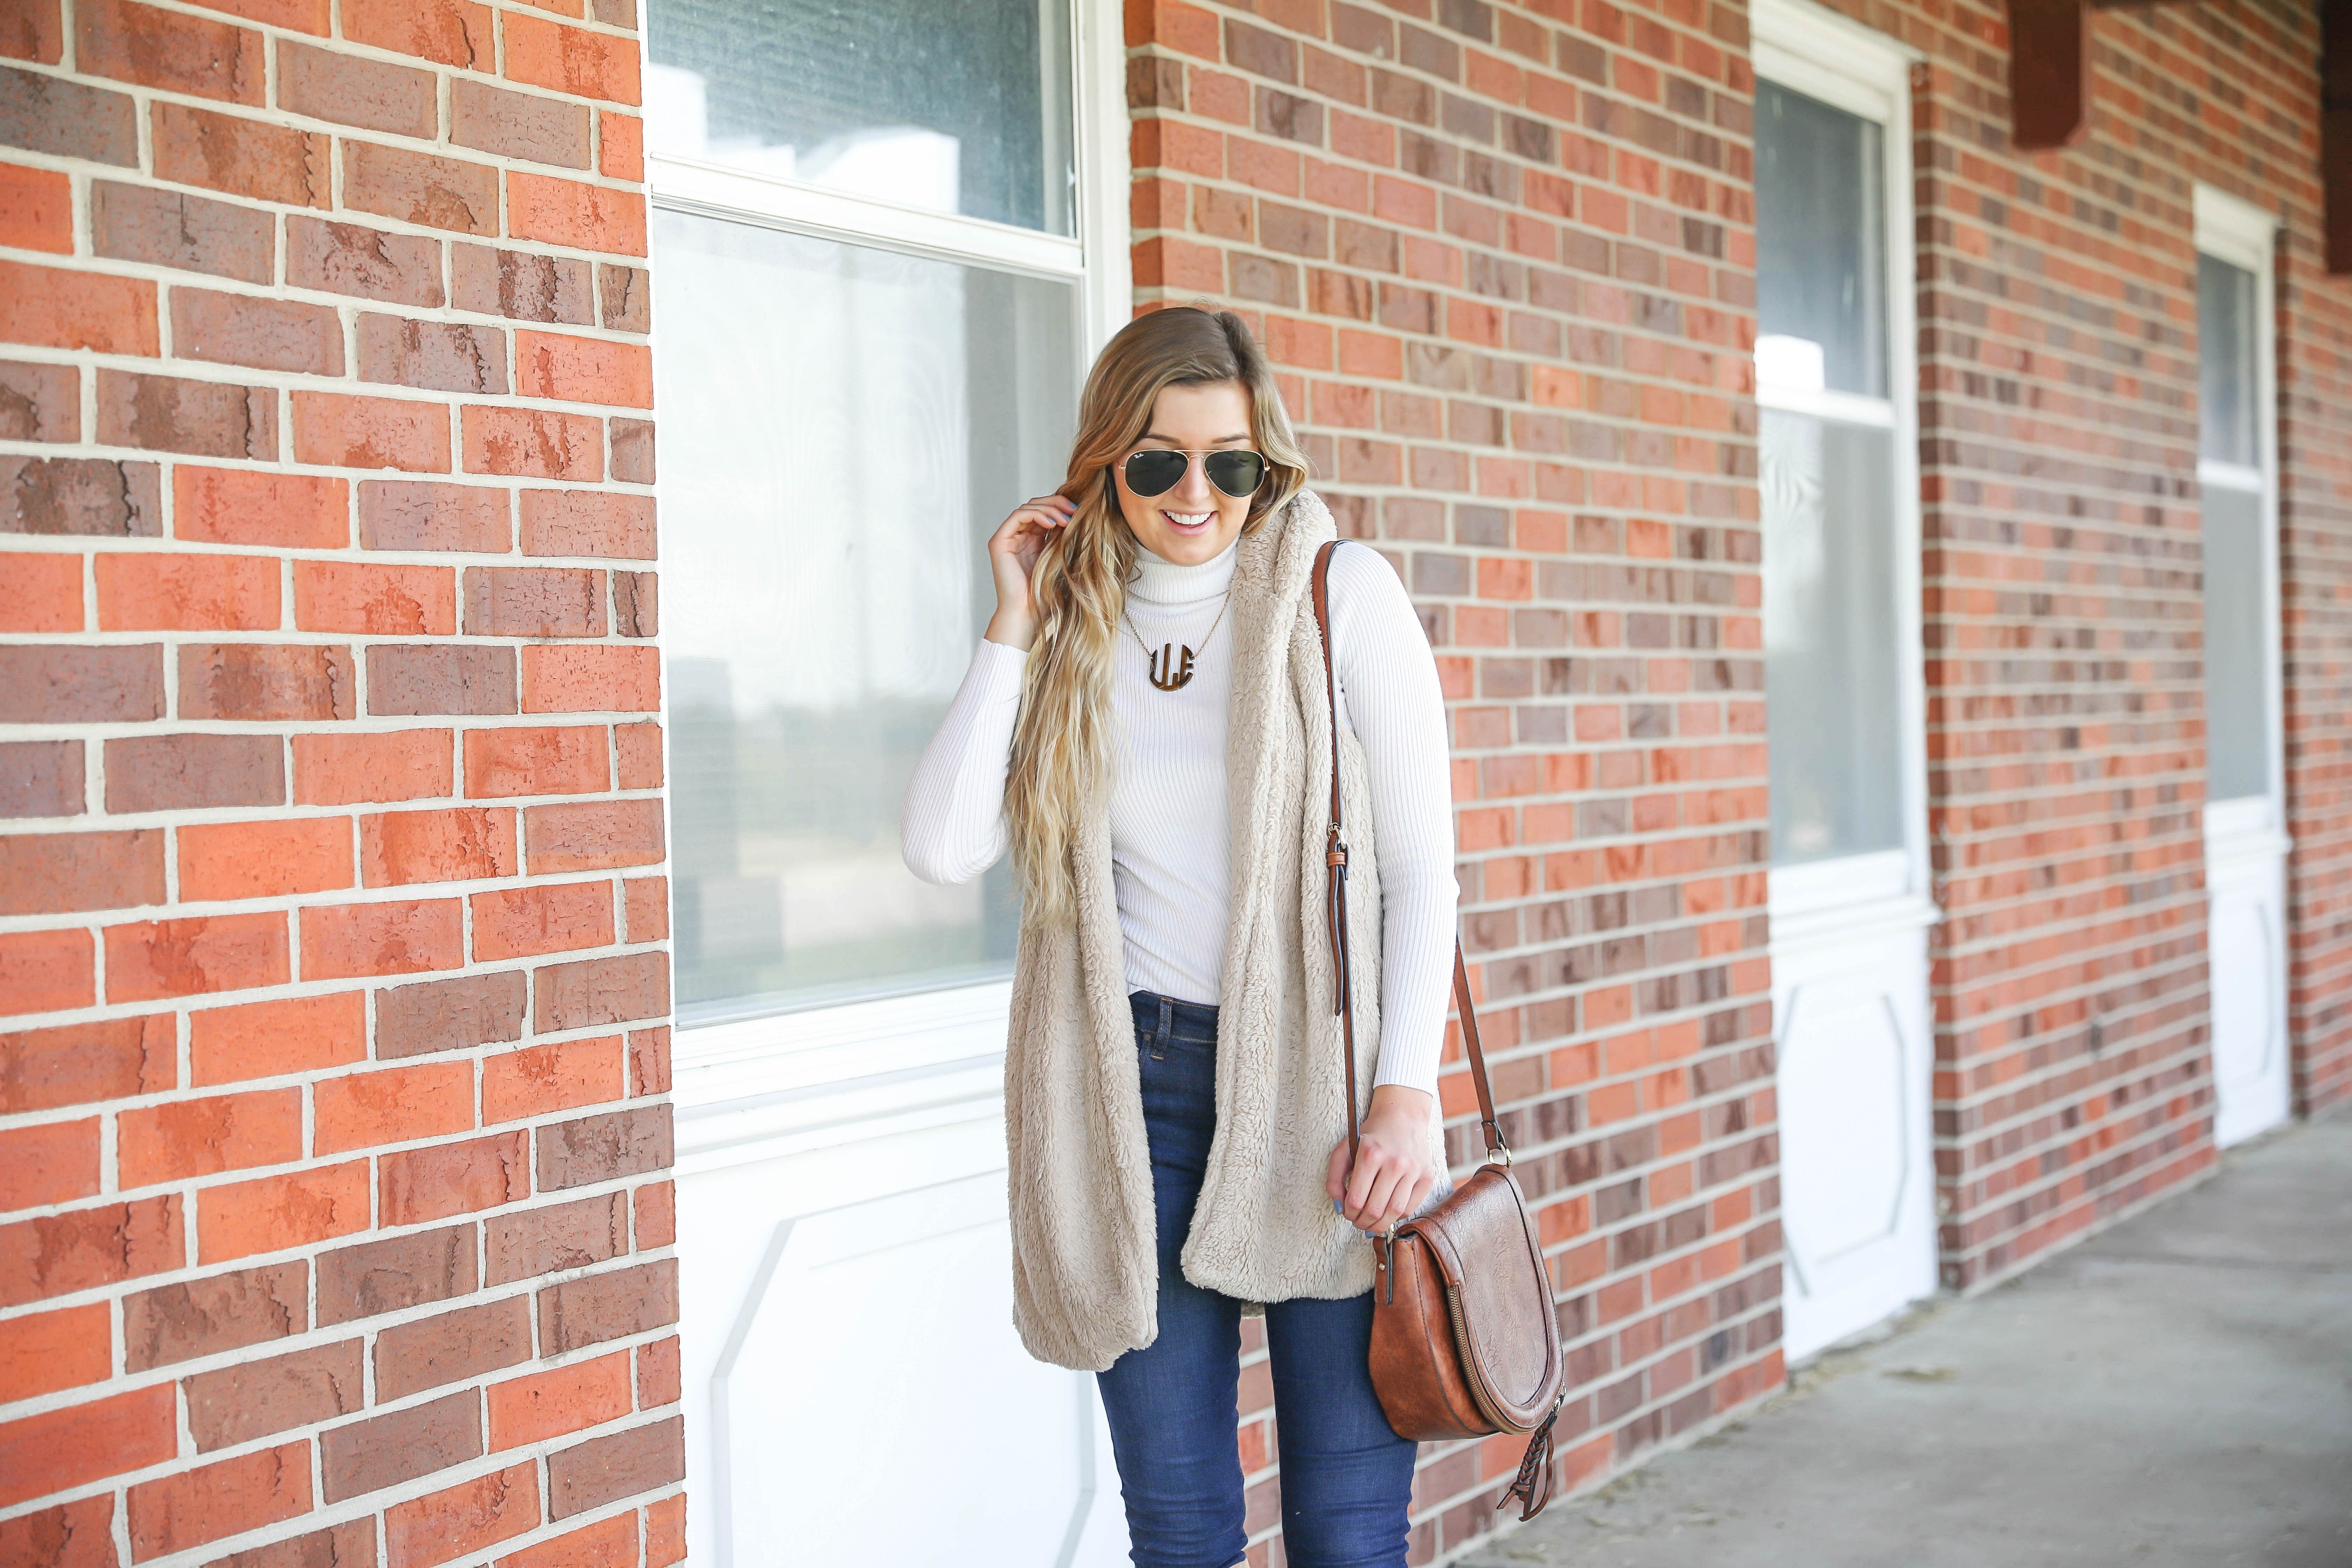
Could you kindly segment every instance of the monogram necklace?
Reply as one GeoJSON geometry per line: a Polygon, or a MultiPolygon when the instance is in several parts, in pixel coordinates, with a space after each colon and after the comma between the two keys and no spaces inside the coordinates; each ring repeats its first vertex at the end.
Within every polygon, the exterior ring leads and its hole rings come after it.
{"type": "MultiPolygon", "coordinates": [[[[1138,642],[1147,654],[1152,685],[1162,691],[1175,691],[1186,686],[1193,677],[1195,652],[1190,646],[1165,643],[1157,654],[1151,650],[1123,609],[1122,617],[1138,642]]],[[[1228,588],[1202,645],[1203,652],[1221,622],[1232,591],[1228,588]]]]}

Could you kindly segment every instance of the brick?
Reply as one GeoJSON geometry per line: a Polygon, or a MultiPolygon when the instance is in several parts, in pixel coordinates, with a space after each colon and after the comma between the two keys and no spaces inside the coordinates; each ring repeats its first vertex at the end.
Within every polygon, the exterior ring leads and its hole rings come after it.
{"type": "Polygon", "coordinates": [[[597,483],[603,479],[604,426],[597,418],[532,408],[467,405],[459,414],[465,472],[597,483]]]}
{"type": "Polygon", "coordinates": [[[0,1035],[0,1116],[131,1098],[176,1087],[176,1030],[169,1014],[103,1020],[0,1035]]]}
{"type": "Polygon", "coordinates": [[[177,539],[214,543],[299,549],[341,549],[351,544],[351,508],[348,481],[333,477],[240,469],[218,469],[179,463],[173,469],[173,532],[177,539]]]}
{"type": "Polygon", "coordinates": [[[336,1152],[467,1131],[474,1126],[472,1068],[465,1062],[438,1062],[409,1067],[355,1073],[320,1080],[313,1086],[314,1144],[320,1152],[336,1152]]]}
{"type": "Polygon", "coordinates": [[[343,202],[348,207],[421,226],[475,235],[496,235],[499,227],[499,174],[496,169],[454,159],[360,142],[344,142],[343,202]]]}
{"type": "Polygon", "coordinates": [[[154,830],[121,832],[0,836],[0,916],[126,908],[163,903],[163,834],[154,830]]]}
{"type": "Polygon", "coordinates": [[[162,100],[152,105],[152,143],[154,150],[153,173],[158,179],[261,201],[311,207],[331,205],[330,136],[162,100]]]}
{"type": "Polygon", "coordinates": [[[319,1260],[318,1321],[323,1327],[469,1294],[477,1289],[476,1227],[469,1224],[363,1243],[323,1255],[319,1260]]]}
{"type": "Polygon", "coordinates": [[[656,555],[655,505],[651,497],[601,491],[524,489],[520,497],[520,545],[525,555],[613,557],[650,560],[656,555]]]}
{"type": "MultiPolygon", "coordinates": [[[[264,1253],[307,1247],[366,1229],[370,1224],[368,1162],[363,1160],[203,1189],[197,1195],[198,1261],[208,1264],[264,1253]]],[[[325,1317],[322,1305],[320,1323],[334,1321],[325,1317]]]]}
{"type": "MultiPolygon", "coordinates": [[[[0,13],[0,55],[53,66],[62,60],[64,30],[58,0],[17,0],[0,13]]],[[[4,1551],[0,1552],[0,1560],[9,1560],[4,1551]]]]}
{"type": "MultiPolygon", "coordinates": [[[[173,1388],[167,1384],[140,1389],[0,1424],[0,1507],[6,1507],[163,1462],[174,1457],[177,1441],[176,1399],[173,1388]]],[[[35,1538],[28,1530],[21,1538],[0,1532],[0,1548],[35,1538]]]]}
{"type": "Polygon", "coordinates": [[[658,788],[663,781],[663,733],[657,721],[615,725],[614,733],[619,788],[627,789],[658,788]]]}
{"type": "Polygon", "coordinates": [[[400,304],[436,308],[444,303],[440,241],[432,237],[387,233],[360,226],[292,215],[287,218],[287,281],[291,286],[400,304]]]}
{"type": "Polygon", "coordinates": [[[503,395],[509,391],[504,332],[498,329],[466,323],[426,321],[366,313],[358,319],[359,372],[361,380],[452,392],[503,395]]]}
{"type": "Polygon", "coordinates": [[[18,1211],[97,1196],[100,1186],[99,1124],[95,1120],[40,1123],[0,1131],[0,1213],[18,1211]]]}
{"type": "Polygon", "coordinates": [[[677,1493],[645,1509],[645,1568],[668,1568],[686,1560],[687,1554],[685,1532],[685,1497],[677,1493]]]}
{"type": "Polygon", "coordinates": [[[636,1352],[636,1374],[639,1405],[648,1410],[680,1402],[682,1395],[681,1345],[676,1336],[639,1347],[636,1352]]]}
{"type": "Polygon", "coordinates": [[[535,1530],[541,1522],[537,1461],[530,1460],[384,1510],[387,1568],[428,1568],[535,1530]]]}
{"type": "Polygon", "coordinates": [[[77,554],[37,554],[14,552],[7,558],[9,595],[0,601],[0,632],[14,634],[52,634],[82,630],[82,557],[77,554]]]}
{"type": "Polygon", "coordinates": [[[341,321],[331,308],[297,301],[238,295],[183,286],[171,290],[173,353],[178,357],[299,374],[341,376],[345,369],[341,321]]]}
{"type": "Polygon", "coordinates": [[[63,817],[81,815],[85,809],[84,747],[80,742],[0,742],[0,819],[63,817]]]}
{"type": "Polygon", "coordinates": [[[163,530],[159,467],[152,463],[95,458],[46,458],[0,457],[0,532],[42,535],[119,537],[159,537],[163,530]]]}
{"type": "Polygon", "coordinates": [[[636,1245],[640,1251],[676,1245],[675,1183],[664,1181],[647,1184],[636,1189],[635,1194],[636,1245]]]}
{"type": "Polygon", "coordinates": [[[16,1307],[37,1300],[107,1286],[183,1267],[184,1246],[180,1202],[175,1194],[67,1211],[0,1226],[0,1307],[16,1307]]]}
{"type": "Polygon", "coordinates": [[[352,1339],[265,1359],[247,1361],[184,1379],[191,1430],[198,1453],[206,1453],[355,1413],[363,1407],[365,1378],[362,1342],[352,1339]]]}
{"type": "Polygon", "coordinates": [[[377,993],[376,1054],[388,1060],[520,1038],[524,1027],[526,979],[520,972],[500,972],[404,986],[377,993]]]}
{"type": "Polygon", "coordinates": [[[640,101],[638,50],[635,40],[567,26],[511,11],[503,16],[505,74],[509,79],[559,92],[634,105],[640,101]]]}
{"type": "Polygon", "coordinates": [[[280,40],[278,50],[278,103],[294,113],[371,130],[428,140],[438,134],[438,104],[436,79],[431,73],[289,40],[280,40]]]}
{"type": "Polygon", "coordinates": [[[645,179],[643,122],[639,117],[602,110],[598,111],[599,171],[611,179],[641,183],[645,179]]]}
{"type": "Polygon", "coordinates": [[[385,1153],[378,1157],[380,1221],[387,1226],[425,1223],[522,1201],[530,1194],[527,1133],[518,1131],[490,1137],[385,1153]]]}
{"type": "Polygon", "coordinates": [[[513,548],[511,492],[503,489],[405,480],[373,480],[361,483],[359,509],[362,544],[366,548],[503,553],[513,548]]]}
{"type": "Polygon", "coordinates": [[[626,942],[640,942],[666,940],[670,934],[667,878],[655,877],[628,879],[624,885],[626,942]]]}
{"type": "Polygon", "coordinates": [[[657,800],[624,800],[527,806],[524,812],[525,871],[535,876],[614,868],[659,863],[666,856],[662,804],[657,800]]]}
{"type": "Polygon", "coordinates": [[[521,330],[516,335],[517,389],[525,396],[649,409],[652,405],[652,372],[650,352],[646,345],[521,330]]]}
{"type": "Polygon", "coordinates": [[[464,735],[466,795],[475,798],[596,793],[611,787],[607,732],[600,726],[471,730],[464,735]]]}
{"type": "Polygon", "coordinates": [[[190,720],[219,720],[259,722],[342,720],[357,717],[353,662],[348,647],[310,645],[186,644],[178,649],[179,717],[190,720]]]}
{"type": "Polygon", "coordinates": [[[241,823],[186,825],[178,830],[180,898],[191,901],[278,897],[347,888],[352,885],[352,858],[348,818],[300,818],[241,823]]]}
{"type": "Polygon", "coordinates": [[[659,1329],[677,1321],[676,1259],[662,1259],[587,1276],[542,1288],[537,1294],[541,1354],[550,1355],[659,1329]]]}
{"type": "Polygon", "coordinates": [[[536,1186],[542,1193],[668,1168],[674,1162],[670,1107],[665,1103],[596,1115],[538,1129],[536,1186]]]}
{"type": "Polygon", "coordinates": [[[490,1373],[531,1360],[532,1322],[528,1297],[516,1296],[386,1328],[378,1334],[374,1351],[377,1399],[387,1402],[452,1383],[476,1380],[490,1373]]]}
{"type": "Polygon", "coordinates": [[[518,710],[516,649],[505,647],[428,645],[394,646],[378,645],[368,649],[369,711],[375,715],[509,715],[518,710]]]}
{"type": "Polygon", "coordinates": [[[278,395],[272,388],[123,372],[101,367],[97,374],[98,438],[101,443],[208,457],[277,460],[279,456],[278,395]]]}
{"type": "Polygon", "coordinates": [[[216,1559],[208,1568],[376,1568],[375,1521],[370,1516],[296,1536],[273,1541],[216,1559]]]}
{"type": "Polygon", "coordinates": [[[309,1265],[298,1260],[225,1273],[131,1294],[123,1300],[126,1368],[135,1373],[302,1334],[309,1329],[309,1265]]]}
{"type": "Polygon", "coordinates": [[[178,1100],[156,1106],[123,1110],[118,1118],[118,1168],[120,1186],[125,1190],[241,1169],[299,1162],[305,1152],[301,1090],[292,1088],[178,1100]]]}
{"type": "Polygon", "coordinates": [[[96,1000],[93,948],[86,931],[64,931],[0,933],[0,1016],[40,1013],[89,1005],[96,1000]]]}
{"type": "Polygon", "coordinates": [[[517,238],[539,241],[570,248],[640,257],[647,255],[645,200],[640,193],[517,171],[508,176],[509,234],[517,238]]]}
{"type": "Polygon", "coordinates": [[[616,572],[611,573],[614,634],[625,637],[650,637],[658,634],[657,574],[650,572],[616,572]]]}
{"type": "Polygon", "coordinates": [[[496,1568],[604,1568],[610,1564],[638,1562],[637,1518],[630,1510],[540,1542],[497,1560],[496,1568]]]}
{"type": "Polygon", "coordinates": [[[79,375],[74,366],[0,361],[0,439],[43,442],[72,442],[80,440],[79,375]]]}
{"type": "Polygon", "coordinates": [[[240,734],[139,735],[104,742],[106,810],[118,814],[190,809],[281,805],[286,799],[283,744],[276,736],[240,734]]]}
{"type": "Polygon", "coordinates": [[[90,349],[100,353],[153,357],[160,352],[155,284],[143,279],[0,260],[0,341],[62,349],[90,349]]]}
{"type": "Polygon", "coordinates": [[[451,83],[451,142],[503,158],[584,169],[588,166],[591,113],[584,105],[508,90],[461,77],[451,83]]]}
{"type": "Polygon", "coordinates": [[[292,395],[294,451],[297,462],[360,468],[394,468],[412,472],[443,473],[450,470],[450,443],[446,408],[438,403],[298,391],[292,395]]]}
{"type": "Polygon", "coordinates": [[[282,568],[276,558],[208,554],[100,554],[94,562],[100,628],[106,630],[272,630],[279,626],[282,568]]]}
{"type": "Polygon", "coordinates": [[[610,330],[643,333],[650,331],[650,276],[644,268],[601,263],[596,267],[601,323],[610,330]]]}
{"type": "Polygon", "coordinates": [[[621,1499],[677,1484],[684,1479],[683,1417],[674,1417],[584,1442],[549,1457],[548,1507],[551,1519],[561,1519],[602,1507],[621,1499]]]}
{"type": "Polygon", "coordinates": [[[323,37],[330,31],[331,0],[215,0],[206,8],[229,13],[248,20],[323,37]]]}
{"type": "Polygon", "coordinates": [[[651,712],[660,710],[659,657],[656,648],[590,645],[582,647],[532,646],[521,649],[522,710],[532,714],[593,711],[651,712]]]}
{"type": "Polygon", "coordinates": [[[460,243],[452,245],[451,302],[458,310],[520,320],[585,325],[593,321],[591,264],[583,260],[460,243]]]}
{"type": "Polygon", "coordinates": [[[458,900],[447,899],[302,908],[299,911],[304,979],[394,975],[462,966],[462,922],[458,900]]]}
{"type": "Polygon", "coordinates": [[[350,41],[422,58],[442,65],[468,69],[492,70],[495,54],[490,8],[469,0],[344,0],[343,36],[350,41]]]}
{"type": "Polygon", "coordinates": [[[181,192],[96,180],[91,184],[91,228],[95,256],[203,273],[267,286],[275,279],[276,224],[270,213],[181,192]]]}
{"type": "Polygon", "coordinates": [[[0,163],[0,245],[70,255],[73,249],[72,194],[69,179],[60,172],[0,163]]]}
{"type": "Polygon", "coordinates": [[[312,734],[294,736],[294,799],[300,805],[344,805],[446,796],[453,793],[453,734],[447,730],[428,729],[359,734],[312,734]]]}
{"type": "Polygon", "coordinates": [[[599,881],[552,886],[536,886],[475,894],[471,898],[474,954],[478,963],[612,944],[614,940],[610,884],[599,881]]]}
{"type": "Polygon", "coordinates": [[[482,1113],[485,1124],[534,1117],[621,1100],[625,1092],[622,1037],[614,1036],[535,1045],[486,1059],[483,1065],[482,1113]]]}
{"type": "Polygon", "coordinates": [[[357,1062],[366,1058],[366,1011],[363,993],[349,992],[319,996],[282,999],[194,1011],[190,1016],[191,1083],[212,1085],[324,1069],[357,1062]]]}
{"type": "MultiPolygon", "coordinates": [[[[111,1307],[101,1301],[0,1320],[0,1405],[107,1380],[112,1369],[111,1307]]],[[[5,1536],[0,1536],[0,1561],[12,1561],[5,1556],[5,1536]]]]}
{"type": "Polygon", "coordinates": [[[541,637],[604,636],[606,626],[603,574],[585,568],[520,568],[472,567],[465,574],[466,629],[469,635],[541,637]]]}
{"type": "Polygon", "coordinates": [[[81,71],[144,87],[250,106],[263,103],[265,69],[261,35],[214,20],[121,0],[78,0],[75,9],[77,68],[81,71]]]}
{"type": "Polygon", "coordinates": [[[491,1452],[552,1440],[628,1415],[633,1406],[628,1352],[625,1351],[493,1384],[487,1391],[488,1442],[491,1452]]]}
{"type": "Polygon", "coordinates": [[[380,636],[447,636],[456,633],[455,574],[449,568],[394,563],[297,561],[292,567],[297,628],[307,631],[344,632],[380,636]]]}
{"type": "Polygon", "coordinates": [[[286,921],[283,913],[275,912],[191,917],[110,927],[104,931],[109,1002],[138,1001],[199,994],[286,983],[290,978],[286,921]]]}
{"type": "Polygon", "coordinates": [[[486,1283],[495,1285],[584,1268],[614,1259],[629,1250],[624,1194],[612,1193],[568,1203],[541,1206],[509,1215],[493,1215],[485,1222],[488,1264],[486,1283]]]}
{"type": "Polygon", "coordinates": [[[0,67],[0,144],[122,167],[134,167],[139,160],[136,107],[130,96],[56,77],[0,67]]]}
{"type": "Polygon", "coordinates": [[[133,1562],[175,1553],[307,1513],[313,1507],[309,1443],[296,1442],[191,1468],[130,1487],[126,1499],[133,1562]]]}
{"type": "Polygon", "coordinates": [[[608,468],[612,479],[617,482],[650,485],[656,482],[654,426],[650,422],[615,417],[608,421],[610,448],[608,468]]]}
{"type": "Polygon", "coordinates": [[[361,863],[364,885],[377,887],[512,876],[518,871],[514,814],[509,810],[455,807],[367,816],[361,820],[361,863]]]}

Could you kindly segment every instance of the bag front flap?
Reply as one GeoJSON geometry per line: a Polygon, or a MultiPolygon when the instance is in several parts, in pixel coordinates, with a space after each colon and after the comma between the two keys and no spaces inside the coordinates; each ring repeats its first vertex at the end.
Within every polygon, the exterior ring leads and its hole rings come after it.
{"type": "Polygon", "coordinates": [[[1514,1178],[1502,1167],[1487,1164],[1472,1174],[1437,1208],[1409,1225],[1426,1238],[1448,1283],[1460,1293],[1460,1349],[1467,1372],[1498,1407],[1490,1413],[1516,1430],[1528,1431],[1548,1413],[1558,1388],[1560,1366],[1552,1294],[1537,1233],[1514,1178]]]}

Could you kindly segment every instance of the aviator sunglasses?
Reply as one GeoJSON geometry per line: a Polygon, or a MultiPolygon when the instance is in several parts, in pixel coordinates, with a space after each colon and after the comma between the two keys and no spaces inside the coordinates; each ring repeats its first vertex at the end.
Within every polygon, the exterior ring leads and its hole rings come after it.
{"type": "Polygon", "coordinates": [[[1266,465],[1263,455],[1250,450],[1147,448],[1131,453],[1120,466],[1131,491],[1139,498],[1155,498],[1171,490],[1183,479],[1194,455],[1201,456],[1207,479],[1226,496],[1239,500],[1253,495],[1263,481],[1266,465]]]}

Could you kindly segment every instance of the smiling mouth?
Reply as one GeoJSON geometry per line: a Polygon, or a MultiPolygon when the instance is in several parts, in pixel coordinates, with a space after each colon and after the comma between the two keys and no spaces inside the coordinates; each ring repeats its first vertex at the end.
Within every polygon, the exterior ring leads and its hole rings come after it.
{"type": "Polygon", "coordinates": [[[1173,527],[1182,531],[1195,531],[1206,527],[1215,514],[1212,511],[1192,514],[1183,514],[1162,509],[1162,516],[1173,527]]]}

